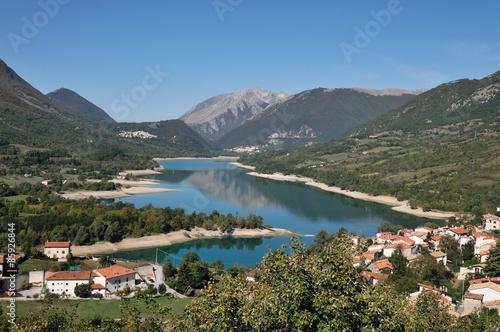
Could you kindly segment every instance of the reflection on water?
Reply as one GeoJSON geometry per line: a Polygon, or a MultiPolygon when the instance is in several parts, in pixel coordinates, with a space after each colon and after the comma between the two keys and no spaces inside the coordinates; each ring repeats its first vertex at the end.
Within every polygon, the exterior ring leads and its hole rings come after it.
{"type": "MultiPolygon", "coordinates": [[[[202,239],[180,244],[163,247],[126,251],[110,254],[114,258],[130,260],[137,260],[156,261],[162,264],[169,258],[174,265],[178,265],[184,254],[191,251],[195,251],[207,261],[211,262],[221,258],[227,268],[237,262],[241,265],[242,260],[237,260],[238,256],[241,256],[257,250],[257,255],[261,254],[264,255],[259,249],[266,241],[269,242],[272,238],[245,238],[223,237],[225,238],[202,239]],[[235,258],[233,261],[231,257],[235,258]]],[[[250,263],[249,266],[253,265],[255,263],[250,263]]]]}
{"type": "MultiPolygon", "coordinates": [[[[249,176],[246,170],[240,169],[226,162],[217,162],[210,160],[173,160],[160,163],[165,169],[162,174],[158,174],[151,177],[160,181],[159,187],[177,189],[181,191],[175,192],[140,195],[123,199],[134,204],[138,207],[150,204],[160,207],[169,206],[173,208],[183,208],[188,214],[194,211],[210,213],[215,209],[221,213],[245,216],[251,213],[263,216],[265,224],[280,228],[285,228],[301,234],[315,234],[322,229],[330,233],[335,232],[342,227],[359,235],[374,235],[379,224],[385,221],[411,229],[430,220],[393,211],[390,207],[378,203],[368,202],[325,191],[299,183],[283,182],[249,176]]],[[[253,239],[233,239],[229,238],[209,240],[198,240],[186,245],[159,248],[172,255],[181,255],[190,250],[196,251],[204,260],[211,261],[221,258],[225,264],[236,262],[242,265],[251,266],[258,262],[267,251],[278,249],[282,243],[289,243],[288,237],[262,239],[262,244],[253,239]]],[[[149,261],[156,256],[156,249],[149,249],[149,261]]],[[[133,251],[126,254],[129,260],[134,255],[147,255],[133,251]]],[[[313,238],[303,238],[306,244],[312,243],[313,238]]]]}

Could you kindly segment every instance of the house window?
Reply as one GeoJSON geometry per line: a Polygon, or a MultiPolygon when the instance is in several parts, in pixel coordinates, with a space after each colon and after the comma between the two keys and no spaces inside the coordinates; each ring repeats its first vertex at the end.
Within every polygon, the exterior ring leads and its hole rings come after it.
{"type": "Polygon", "coordinates": [[[126,280],[127,283],[129,281],[129,277],[127,277],[126,280]]]}
{"type": "Polygon", "coordinates": [[[68,285],[68,283],[65,284],[68,285]]]}

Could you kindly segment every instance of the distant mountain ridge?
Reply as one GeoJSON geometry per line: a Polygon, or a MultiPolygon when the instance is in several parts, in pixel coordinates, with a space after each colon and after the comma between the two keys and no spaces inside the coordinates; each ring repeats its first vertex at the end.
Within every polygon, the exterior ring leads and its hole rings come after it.
{"type": "Polygon", "coordinates": [[[216,141],[214,145],[224,148],[230,148],[250,146],[264,146],[276,148],[290,148],[304,146],[320,142],[325,142],[341,136],[350,129],[364,122],[372,119],[390,110],[398,107],[415,97],[421,90],[414,91],[398,89],[377,90],[373,89],[345,88],[328,89],[324,88],[317,88],[299,93],[268,107],[258,115],[244,122],[235,129],[229,132],[216,141]]]}
{"type": "Polygon", "coordinates": [[[498,120],[500,109],[500,71],[481,79],[462,79],[442,84],[433,89],[421,94],[408,103],[385,114],[352,130],[352,135],[365,135],[395,130],[403,130],[410,133],[422,130],[427,130],[442,126],[451,125],[475,119],[480,119],[493,122],[498,120]]]}
{"type": "Polygon", "coordinates": [[[275,92],[257,87],[234,93],[223,94],[210,98],[194,106],[179,118],[205,138],[212,141],[222,136],[226,133],[235,128],[245,121],[253,118],[258,115],[269,106],[278,102],[284,100],[291,95],[285,92],[275,92]]]}
{"type": "MultiPolygon", "coordinates": [[[[154,157],[187,156],[210,156],[214,154],[214,149],[199,135],[182,121],[178,120],[128,124],[111,121],[98,110],[96,115],[62,106],[50,99],[21,78],[4,62],[0,60],[0,145],[23,145],[34,150],[40,148],[51,150],[64,151],[63,155],[70,155],[84,159],[89,158],[95,158],[99,160],[118,158],[124,160],[136,158],[148,159],[154,157]],[[144,131],[143,135],[136,135],[135,131],[144,131]]],[[[58,92],[54,95],[75,97],[77,105],[87,107],[92,104],[71,91],[65,89],[58,92]]]]}
{"type": "Polygon", "coordinates": [[[61,88],[47,94],[46,97],[53,101],[55,103],[64,107],[84,113],[95,118],[112,122],[116,122],[106,112],[97,106],[73,91],[65,88],[61,88]]]}

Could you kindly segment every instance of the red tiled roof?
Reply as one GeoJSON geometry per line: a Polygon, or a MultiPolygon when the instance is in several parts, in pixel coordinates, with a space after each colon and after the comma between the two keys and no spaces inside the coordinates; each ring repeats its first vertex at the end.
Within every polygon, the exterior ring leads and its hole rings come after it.
{"type": "Polygon", "coordinates": [[[103,285],[98,283],[93,283],[95,284],[91,284],[91,289],[105,289],[105,285],[104,287],[103,285]]]}
{"type": "Polygon", "coordinates": [[[378,273],[366,271],[363,271],[359,274],[366,279],[372,278],[375,279],[384,280],[388,278],[389,276],[388,274],[378,273]]]}
{"type": "Polygon", "coordinates": [[[393,265],[386,259],[384,260],[382,260],[373,262],[374,265],[380,270],[387,268],[392,270],[393,269],[393,265]]]}
{"type": "Polygon", "coordinates": [[[441,235],[434,235],[436,236],[432,236],[431,239],[435,241],[439,241],[442,237],[441,235]]]}
{"type": "Polygon", "coordinates": [[[489,250],[483,250],[481,251],[480,252],[480,256],[489,255],[490,251],[489,253],[489,250]]]}
{"type": "Polygon", "coordinates": [[[466,235],[468,234],[468,230],[463,228],[452,228],[449,230],[459,235],[466,235]]]}
{"type": "Polygon", "coordinates": [[[417,231],[417,229],[423,229],[427,231],[432,232],[435,230],[431,228],[426,226],[420,226],[414,229],[417,231]]]}
{"type": "Polygon", "coordinates": [[[429,254],[435,258],[439,258],[447,256],[446,255],[446,254],[440,251],[435,251],[437,252],[432,252],[429,254]]]}
{"type": "Polygon", "coordinates": [[[54,272],[50,274],[47,278],[47,280],[89,280],[90,278],[91,272],[89,271],[57,271],[59,272],[54,272]]]}
{"type": "Polygon", "coordinates": [[[93,271],[94,272],[98,273],[102,276],[107,279],[130,274],[134,274],[137,272],[136,271],[132,269],[128,269],[117,265],[113,265],[113,266],[103,268],[99,268],[93,271]]]}
{"type": "Polygon", "coordinates": [[[65,242],[52,242],[46,241],[44,245],[45,248],[66,248],[70,247],[70,243],[69,241],[65,242]]]}
{"type": "Polygon", "coordinates": [[[489,281],[497,283],[500,283],[500,277],[494,277],[489,279],[487,278],[482,278],[471,280],[469,282],[470,285],[477,284],[479,284],[484,283],[489,281]]]}

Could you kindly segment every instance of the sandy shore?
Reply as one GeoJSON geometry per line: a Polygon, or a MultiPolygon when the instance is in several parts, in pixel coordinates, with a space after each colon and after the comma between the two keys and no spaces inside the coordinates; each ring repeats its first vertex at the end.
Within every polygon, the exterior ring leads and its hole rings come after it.
{"type": "MultiPolygon", "coordinates": [[[[66,192],[61,194],[62,197],[75,200],[88,198],[92,196],[99,199],[109,199],[129,197],[134,195],[155,193],[168,192],[174,192],[180,190],[164,188],[150,187],[159,184],[159,181],[150,179],[126,180],[123,177],[127,174],[131,173],[135,176],[155,174],[160,172],[157,170],[129,170],[120,172],[119,177],[110,180],[110,182],[118,183],[122,185],[122,188],[118,190],[100,191],[84,191],[86,190],[66,192]]],[[[93,180],[91,179],[87,182],[98,182],[101,180],[93,180]]]]}
{"type": "MultiPolygon", "coordinates": [[[[204,238],[215,238],[229,236],[218,231],[211,231],[199,228],[195,228],[190,231],[183,230],[169,233],[142,237],[138,238],[127,238],[118,243],[102,242],[87,246],[71,246],[72,255],[78,256],[91,255],[146,248],[166,246],[204,238]]],[[[231,236],[236,237],[263,237],[286,236],[292,236],[297,234],[287,230],[276,228],[270,228],[266,229],[236,229],[231,236]]]]}
{"type": "Polygon", "coordinates": [[[160,188],[143,187],[135,186],[137,187],[123,188],[119,190],[101,191],[83,191],[65,192],[60,195],[65,198],[74,200],[85,199],[91,197],[102,199],[106,199],[123,198],[141,194],[147,194],[165,192],[172,192],[179,191],[174,189],[160,188]]]}
{"type": "Polygon", "coordinates": [[[237,162],[232,162],[231,164],[241,168],[252,170],[255,170],[255,166],[244,165],[244,164],[237,162]]]}
{"type": "Polygon", "coordinates": [[[212,158],[206,157],[207,158],[201,157],[183,157],[163,158],[154,158],[152,159],[158,162],[173,160],[206,160],[231,161],[235,161],[239,159],[239,157],[227,156],[218,156],[216,157],[210,157],[212,158]]]}
{"type": "Polygon", "coordinates": [[[398,201],[395,197],[387,196],[374,196],[364,193],[345,190],[338,187],[334,187],[321,183],[319,183],[310,178],[303,177],[295,175],[284,175],[280,173],[269,174],[265,174],[254,172],[248,172],[249,175],[271,179],[280,181],[301,182],[306,184],[323,190],[348,196],[357,199],[373,202],[375,202],[391,206],[393,210],[412,215],[434,219],[446,219],[456,214],[452,212],[436,211],[424,211],[420,208],[414,209],[410,208],[408,201],[398,201]]]}

